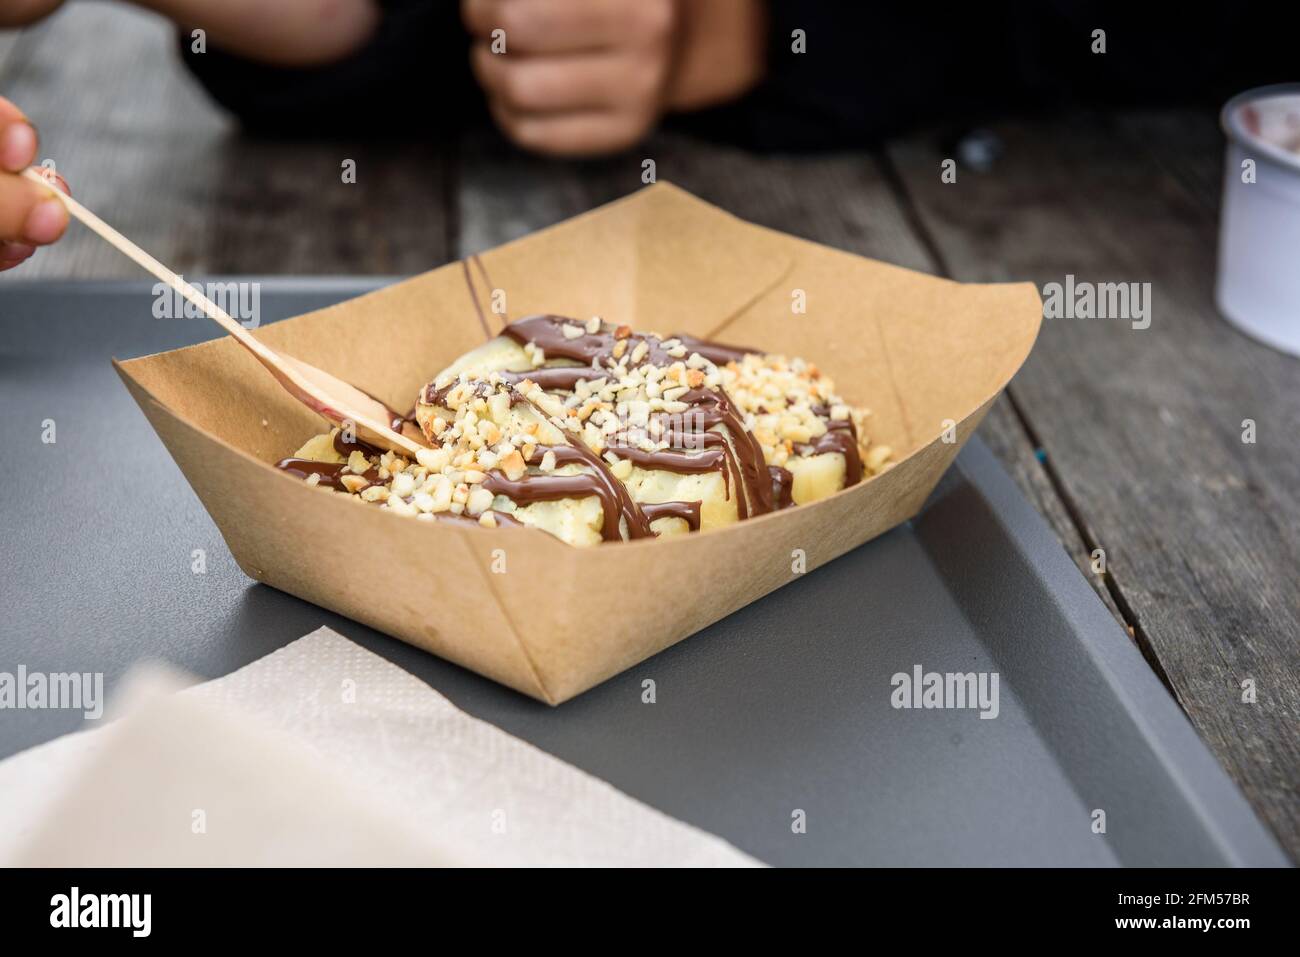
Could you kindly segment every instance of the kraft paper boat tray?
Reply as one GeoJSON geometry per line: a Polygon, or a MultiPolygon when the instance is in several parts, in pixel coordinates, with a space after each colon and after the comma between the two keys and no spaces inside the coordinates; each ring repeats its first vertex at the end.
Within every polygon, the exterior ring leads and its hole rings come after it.
{"type": "Polygon", "coordinates": [[[574,548],[535,530],[469,528],[418,522],[311,488],[270,467],[321,428],[321,420],[298,404],[232,339],[121,363],[121,376],[223,534],[232,553],[248,576],[346,615],[552,704],[563,702],[911,517],[1031,348],[1042,315],[1032,284],[963,285],[875,262],[751,225],[664,184],[478,256],[472,264],[454,263],[371,294],[263,329],[264,341],[364,389],[396,408],[409,408],[419,387],[444,365],[498,331],[508,317],[547,312],[584,318],[596,314],[636,328],[720,338],[812,359],[833,376],[845,398],[873,409],[872,436],[898,450],[902,460],[891,471],[824,501],[701,535],[574,548]]]}
{"type": "MultiPolygon", "coordinates": [[[[556,709],[310,603],[250,582],[226,552],[216,529],[114,374],[108,359],[197,343],[217,332],[207,320],[156,320],[148,283],[32,283],[0,280],[0,433],[5,535],[0,536],[1,655],[34,670],[102,670],[110,696],[133,662],[158,657],[205,678],[222,676],[325,624],[417,675],[465,709],[772,864],[1015,865],[1281,864],[1286,861],[1154,675],[1026,500],[975,436],[914,520],[798,579],[556,709]],[[892,708],[892,677],[920,666],[932,671],[1000,674],[999,717],[982,720],[976,710],[892,708]],[[42,444],[36,424],[57,421],[57,444],[42,444]],[[791,831],[796,809],[806,813],[806,833],[791,831]],[[1096,810],[1105,811],[1105,831],[1096,831],[1096,810]]],[[[264,322],[314,309],[375,288],[374,280],[262,279],[264,322]]],[[[0,758],[85,725],[79,712],[48,710],[11,712],[0,723],[0,758]]]]}

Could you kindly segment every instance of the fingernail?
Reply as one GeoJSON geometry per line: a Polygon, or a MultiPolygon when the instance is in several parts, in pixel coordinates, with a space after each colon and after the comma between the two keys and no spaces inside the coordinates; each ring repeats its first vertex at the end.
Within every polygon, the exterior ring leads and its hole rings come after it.
{"type": "Polygon", "coordinates": [[[47,199],[40,202],[30,211],[24,225],[23,236],[28,242],[40,245],[51,243],[58,239],[67,225],[67,214],[61,202],[56,199],[47,199]]]}
{"type": "Polygon", "coordinates": [[[13,263],[21,261],[32,255],[35,251],[35,247],[29,244],[10,242],[0,244],[0,262],[6,262],[13,263]]]}
{"type": "Polygon", "coordinates": [[[34,162],[37,145],[37,137],[35,131],[29,124],[22,122],[15,122],[5,129],[0,138],[0,164],[9,172],[21,172],[34,162]]]}

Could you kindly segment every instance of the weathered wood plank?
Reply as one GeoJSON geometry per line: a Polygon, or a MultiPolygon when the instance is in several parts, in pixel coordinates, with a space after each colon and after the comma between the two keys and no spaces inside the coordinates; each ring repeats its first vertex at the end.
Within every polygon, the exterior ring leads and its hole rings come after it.
{"type": "MultiPolygon", "coordinates": [[[[42,23],[12,35],[10,53],[0,65],[0,87],[39,123],[45,156],[52,157],[80,199],[180,273],[408,273],[430,268],[448,259],[443,156],[441,150],[419,143],[257,141],[239,135],[232,121],[217,110],[179,62],[171,25],[124,5],[74,4],[42,23]],[[343,183],[342,162],[356,160],[356,184],[343,183]]],[[[20,276],[137,277],[138,269],[91,234],[74,226],[67,238],[13,273],[20,276]]]]}
{"type": "Polygon", "coordinates": [[[1220,193],[1222,188],[1225,142],[1216,120],[1211,120],[1204,111],[1188,110],[1139,111],[1115,117],[1115,122],[1128,139],[1140,141],[1143,148],[1176,183],[1182,186],[1190,200],[1201,208],[1207,218],[1217,223],[1220,193]]]}
{"type": "Polygon", "coordinates": [[[573,164],[537,160],[511,148],[494,134],[482,133],[469,137],[465,144],[459,184],[462,250],[466,254],[512,239],[642,188],[643,161],[654,160],[656,179],[669,181],[750,221],[913,268],[930,270],[931,264],[870,156],[856,154],[810,157],[765,157],[671,133],[658,133],[640,151],[605,160],[573,164]]]}
{"type": "MultiPolygon", "coordinates": [[[[1300,574],[1300,458],[1294,442],[1294,423],[1300,420],[1300,364],[1242,336],[1217,317],[1212,296],[1216,241],[1210,184],[1204,156],[1171,172],[1171,155],[1153,156],[1139,128],[1080,117],[1045,127],[1008,124],[1000,129],[1007,153],[989,174],[960,173],[955,185],[940,182],[941,154],[928,137],[911,138],[889,150],[925,226],[956,279],[971,280],[1032,279],[1040,284],[1066,279],[1150,283],[1153,310],[1150,329],[1115,319],[1047,319],[1038,346],[1011,390],[1048,455],[1085,537],[1104,548],[1120,602],[1149,658],[1154,658],[1197,729],[1292,855],[1300,853],[1300,574]],[[1257,422],[1257,442],[1242,442],[1246,418],[1257,422]],[[1253,680],[1258,702],[1243,703],[1242,682],[1253,680]]],[[[1202,117],[1202,134],[1178,138],[1174,148],[1219,150],[1202,117]]]]}

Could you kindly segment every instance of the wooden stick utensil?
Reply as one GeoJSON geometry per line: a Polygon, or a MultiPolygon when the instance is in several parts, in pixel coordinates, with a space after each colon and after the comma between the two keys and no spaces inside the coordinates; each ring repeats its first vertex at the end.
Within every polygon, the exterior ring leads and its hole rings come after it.
{"type": "Polygon", "coordinates": [[[335,425],[344,428],[351,426],[361,441],[414,459],[419,450],[428,446],[390,428],[390,409],[359,389],[313,366],[269,348],[206,296],[45,178],[36,168],[29,168],[22,175],[54,193],[74,217],[123,254],[188,300],[232,336],[261,362],[291,395],[335,425]]]}

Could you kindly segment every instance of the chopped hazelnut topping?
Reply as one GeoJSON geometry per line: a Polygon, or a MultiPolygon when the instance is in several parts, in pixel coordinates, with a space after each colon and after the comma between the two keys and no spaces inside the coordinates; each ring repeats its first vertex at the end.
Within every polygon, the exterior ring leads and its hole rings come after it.
{"type": "Polygon", "coordinates": [[[387,508],[399,514],[408,515],[414,515],[417,511],[413,506],[407,503],[400,497],[394,496],[389,497],[385,504],[387,508]]]}
{"type": "Polygon", "coordinates": [[[422,466],[431,471],[440,471],[448,464],[450,456],[446,449],[420,449],[417,453],[417,462],[422,466]]]}
{"type": "Polygon", "coordinates": [[[351,493],[356,493],[362,490],[368,485],[367,481],[363,476],[354,474],[344,474],[339,477],[340,484],[351,493]]]}
{"type": "Polygon", "coordinates": [[[468,497],[466,505],[466,511],[471,515],[477,515],[489,509],[494,498],[493,493],[486,489],[480,487],[473,490],[468,497]]]}
{"type": "Polygon", "coordinates": [[[499,466],[511,481],[516,481],[522,477],[526,470],[525,460],[518,450],[514,450],[499,461],[499,466]]]}
{"type": "Polygon", "coordinates": [[[388,488],[382,485],[372,485],[360,492],[360,497],[367,502],[381,502],[387,499],[390,493],[388,488]]]}

